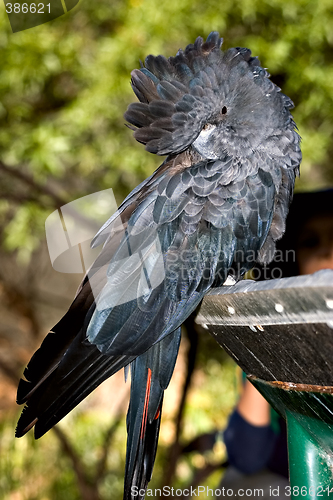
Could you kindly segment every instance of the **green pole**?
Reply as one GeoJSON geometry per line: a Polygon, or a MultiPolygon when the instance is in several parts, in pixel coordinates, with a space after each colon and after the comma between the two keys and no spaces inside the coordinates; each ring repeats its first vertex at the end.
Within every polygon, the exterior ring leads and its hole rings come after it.
{"type": "Polygon", "coordinates": [[[313,499],[320,500],[333,500],[333,387],[308,385],[276,381],[268,382],[249,375],[249,379],[273,407],[287,422],[288,455],[291,499],[296,500],[309,500],[313,499]]]}
{"type": "Polygon", "coordinates": [[[332,432],[325,422],[315,422],[311,422],[311,417],[305,417],[303,414],[301,419],[292,412],[286,411],[288,446],[289,470],[290,477],[291,495],[293,499],[298,499],[310,500],[314,498],[328,498],[333,496],[332,456],[322,449],[317,441],[311,436],[306,427],[314,428],[321,433],[323,438],[327,432],[332,432]],[[308,420],[305,428],[304,424],[304,419],[308,420]]]}

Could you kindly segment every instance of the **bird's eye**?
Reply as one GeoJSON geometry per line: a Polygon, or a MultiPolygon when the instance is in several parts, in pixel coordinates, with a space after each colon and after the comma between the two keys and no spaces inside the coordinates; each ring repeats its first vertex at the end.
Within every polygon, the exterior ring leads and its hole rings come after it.
{"type": "Polygon", "coordinates": [[[221,112],[222,116],[223,115],[227,113],[227,107],[225,106],[223,106],[221,112]]]}

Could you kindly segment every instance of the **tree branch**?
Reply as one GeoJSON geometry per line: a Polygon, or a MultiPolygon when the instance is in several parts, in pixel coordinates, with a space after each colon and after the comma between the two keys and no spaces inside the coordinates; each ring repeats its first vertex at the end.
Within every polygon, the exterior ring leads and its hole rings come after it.
{"type": "Polygon", "coordinates": [[[59,440],[61,444],[62,448],[64,452],[71,461],[77,480],[79,490],[81,494],[82,500],[101,500],[98,491],[97,486],[92,486],[82,463],[79,457],[70,443],[65,433],[61,430],[59,426],[51,428],[59,440]]]}
{"type": "MultiPolygon", "coordinates": [[[[213,473],[217,470],[224,468],[230,464],[226,461],[221,463],[215,464],[207,463],[203,468],[197,469],[196,468],[195,473],[193,479],[189,485],[187,487],[183,488],[183,492],[186,488],[187,489],[191,490],[191,488],[194,489],[198,486],[203,484],[204,481],[213,473]]],[[[182,495],[184,496],[180,496],[181,500],[185,500],[189,497],[182,495]]]]}
{"type": "Polygon", "coordinates": [[[103,443],[102,456],[97,464],[95,478],[96,484],[99,484],[104,478],[107,472],[107,459],[110,446],[113,437],[116,431],[123,419],[125,407],[125,404],[127,404],[128,398],[128,391],[120,402],[116,411],[115,419],[107,430],[104,438],[103,443]]]}
{"type": "Polygon", "coordinates": [[[0,161],[0,170],[5,171],[9,176],[15,177],[19,179],[34,190],[41,194],[45,194],[50,197],[53,201],[56,208],[60,207],[66,204],[69,200],[63,198],[53,191],[53,189],[48,186],[37,183],[33,178],[33,177],[25,172],[14,167],[10,167],[6,165],[0,161]]]}

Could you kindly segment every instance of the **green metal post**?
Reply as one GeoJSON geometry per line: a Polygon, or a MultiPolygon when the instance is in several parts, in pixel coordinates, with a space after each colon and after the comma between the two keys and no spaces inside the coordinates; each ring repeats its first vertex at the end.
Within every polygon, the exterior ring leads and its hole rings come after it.
{"type": "Polygon", "coordinates": [[[292,500],[333,499],[333,387],[324,387],[301,384],[294,384],[282,382],[267,382],[250,376],[249,379],[281,416],[286,419],[287,425],[290,490],[292,500]]]}
{"type": "MultiPolygon", "coordinates": [[[[323,450],[307,430],[301,422],[305,418],[303,415],[300,422],[299,416],[287,411],[286,414],[287,426],[289,467],[291,490],[292,498],[299,498],[308,499],[320,497],[328,497],[333,487],[331,464],[333,458],[323,450]]],[[[330,430],[325,422],[321,422],[321,431],[323,435],[330,430]]],[[[312,427],[311,417],[307,417],[308,425],[312,427]]]]}

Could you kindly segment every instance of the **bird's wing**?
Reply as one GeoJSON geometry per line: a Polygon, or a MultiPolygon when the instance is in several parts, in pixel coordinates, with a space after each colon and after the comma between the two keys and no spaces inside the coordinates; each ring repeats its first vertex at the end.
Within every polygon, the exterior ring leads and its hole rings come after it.
{"type": "Polygon", "coordinates": [[[233,178],[234,167],[230,158],[217,161],[203,161],[189,167],[187,161],[182,162],[178,159],[165,166],[142,187],[109,227],[110,234],[101,254],[92,268],[68,312],[49,334],[33,357],[24,373],[26,380],[21,380],[18,390],[18,403],[28,402],[17,427],[17,436],[22,435],[35,424],[35,434],[38,438],[63,417],[104,380],[178,328],[199,303],[206,291],[214,284],[222,284],[235,257],[236,250],[241,249],[239,260],[246,263],[248,247],[257,253],[265,240],[273,211],[274,184],[270,176],[257,168],[246,177],[244,171],[237,183],[233,178]],[[123,225],[123,233],[119,232],[119,219],[123,225]],[[113,223],[116,231],[112,233],[113,223]]]}
{"type": "MultiPolygon", "coordinates": [[[[82,385],[76,384],[75,391],[81,395],[80,401],[90,393],[97,385],[117,371],[118,361],[102,355],[96,347],[85,343],[87,325],[95,308],[95,299],[103,288],[107,280],[107,268],[123,237],[127,226],[128,220],[138,204],[137,199],[138,195],[142,197],[142,192],[149,191],[151,176],[129,195],[117,211],[100,230],[95,239],[101,238],[96,245],[108,240],[102,251],[79,287],[73,302],[65,315],[52,329],[33,356],[24,372],[25,379],[20,380],[17,395],[18,405],[29,401],[29,405],[25,407],[15,432],[18,437],[23,435],[36,423],[38,418],[39,422],[35,429],[35,436],[39,437],[43,434],[78,404],[71,383],[75,384],[75,380],[83,379],[86,383],[82,385]],[[60,384],[65,377],[67,368],[72,377],[67,379],[68,387],[59,388],[59,393],[52,393],[52,388],[60,384]],[[85,364],[91,367],[90,373],[86,373],[85,364]],[[68,368],[67,359],[72,363],[72,369],[68,368]],[[75,352],[77,348],[77,360],[72,360],[75,352]],[[52,416],[52,411],[57,407],[59,411],[52,416]],[[92,377],[95,381],[94,387],[89,382],[92,377]],[[48,407],[52,420],[48,420],[48,407]],[[116,367],[113,371],[113,360],[116,367]],[[62,362],[62,370],[58,367],[62,362]],[[41,418],[44,413],[46,418],[41,418]],[[106,365],[110,365],[108,371],[106,365]]],[[[128,363],[122,362],[122,366],[128,363]]]]}
{"type": "Polygon", "coordinates": [[[107,270],[111,260],[124,236],[129,218],[139,203],[138,197],[142,198],[155,187],[156,179],[166,170],[173,167],[173,161],[162,164],[160,168],[137,188],[126,198],[119,208],[102,227],[94,238],[95,246],[107,241],[107,243],[83,280],[69,309],[62,319],[53,327],[50,333],[44,340],[40,348],[32,357],[24,373],[28,382],[21,380],[18,392],[17,400],[20,405],[27,400],[41,383],[56,369],[60,361],[79,332],[88,325],[89,311],[94,311],[95,299],[103,288],[107,280],[107,270]]]}
{"type": "Polygon", "coordinates": [[[293,197],[293,192],[295,180],[295,177],[298,173],[298,166],[294,168],[294,165],[289,165],[289,168],[277,168],[280,172],[281,180],[279,184],[279,188],[275,194],[274,209],[272,220],[267,237],[263,245],[260,250],[258,257],[258,261],[262,264],[270,263],[274,257],[275,249],[275,242],[282,238],[286,228],[286,220],[288,213],[289,207],[293,197]]]}

